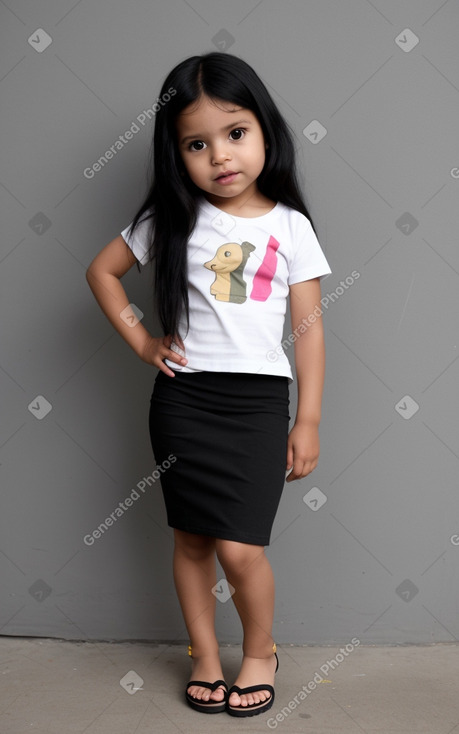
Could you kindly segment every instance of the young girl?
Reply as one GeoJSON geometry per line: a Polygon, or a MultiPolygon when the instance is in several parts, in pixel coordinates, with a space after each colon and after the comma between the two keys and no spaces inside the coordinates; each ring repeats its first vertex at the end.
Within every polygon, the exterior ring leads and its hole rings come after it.
{"type": "Polygon", "coordinates": [[[284,484],[305,477],[317,466],[319,451],[319,426],[324,373],[324,344],[320,304],[320,277],[331,272],[315,234],[297,182],[292,135],[260,78],[243,60],[228,54],[216,52],[186,59],[171,71],[163,85],[156,115],[153,151],[154,174],[151,189],[131,224],[96,256],[86,272],[89,285],[110,322],[144,362],[157,368],[148,422],[156,465],[163,465],[161,481],[169,525],[174,529],[174,581],[191,644],[192,676],[186,688],[186,700],[193,709],[206,713],[228,712],[231,716],[251,716],[268,710],[274,702],[274,676],[278,663],[273,637],[274,585],[272,569],[265,554],[284,484]],[[216,556],[222,566],[243,628],[243,660],[238,676],[229,691],[222,672],[214,626],[216,599],[223,587],[217,585],[216,556]],[[163,336],[153,336],[135,319],[120,279],[134,264],[153,263],[155,305],[162,324],[163,336]],[[290,366],[281,344],[288,296],[290,304],[298,394],[296,420],[289,433],[288,386],[293,380],[290,366]]]}

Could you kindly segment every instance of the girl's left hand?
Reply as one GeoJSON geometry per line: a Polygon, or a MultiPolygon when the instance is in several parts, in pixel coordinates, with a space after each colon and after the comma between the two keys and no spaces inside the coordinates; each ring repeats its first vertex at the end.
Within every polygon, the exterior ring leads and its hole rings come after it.
{"type": "Polygon", "coordinates": [[[292,470],[286,479],[287,483],[288,482],[305,477],[315,469],[318,463],[320,448],[318,425],[313,423],[295,423],[288,436],[287,461],[286,471],[292,470]]]}

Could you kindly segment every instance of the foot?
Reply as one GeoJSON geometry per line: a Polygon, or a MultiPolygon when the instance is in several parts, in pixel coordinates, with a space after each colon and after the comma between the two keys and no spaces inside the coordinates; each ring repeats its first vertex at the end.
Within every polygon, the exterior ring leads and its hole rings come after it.
{"type": "MultiPolygon", "coordinates": [[[[218,653],[217,655],[202,656],[198,658],[192,658],[192,670],[190,680],[206,681],[210,683],[224,678],[218,653]]],[[[213,692],[208,688],[192,685],[187,688],[187,692],[194,698],[198,700],[207,701],[212,700],[216,702],[220,702],[224,701],[225,691],[221,686],[213,692]]]]}
{"type": "MultiPolygon", "coordinates": [[[[234,684],[242,688],[265,684],[274,685],[274,677],[277,663],[275,655],[273,654],[267,658],[255,658],[244,656],[240,672],[234,684]]],[[[267,690],[263,690],[239,696],[235,691],[230,695],[228,703],[233,707],[247,707],[248,705],[259,704],[267,701],[271,696],[271,692],[267,690]]]]}

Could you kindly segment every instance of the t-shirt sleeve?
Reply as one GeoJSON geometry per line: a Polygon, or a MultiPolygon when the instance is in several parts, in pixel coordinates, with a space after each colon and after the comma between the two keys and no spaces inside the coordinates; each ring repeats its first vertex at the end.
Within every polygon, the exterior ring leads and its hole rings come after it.
{"type": "Polygon", "coordinates": [[[149,246],[150,232],[152,224],[152,218],[151,218],[141,220],[131,235],[129,234],[131,224],[121,232],[121,235],[139,262],[143,265],[147,264],[150,260],[149,251],[149,246]]]}
{"type": "Polygon", "coordinates": [[[293,232],[291,260],[289,264],[289,271],[288,284],[291,285],[296,283],[330,274],[331,270],[320,245],[310,222],[305,216],[300,214],[297,218],[296,226],[292,227],[293,232]]]}

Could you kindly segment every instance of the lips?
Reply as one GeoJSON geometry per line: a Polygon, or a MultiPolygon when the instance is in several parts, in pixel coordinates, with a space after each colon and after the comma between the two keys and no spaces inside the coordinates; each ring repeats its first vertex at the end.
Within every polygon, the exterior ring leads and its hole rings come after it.
{"type": "Polygon", "coordinates": [[[218,177],[217,176],[215,180],[220,180],[218,179],[224,178],[231,175],[233,175],[237,172],[229,171],[223,171],[218,177]]]}

